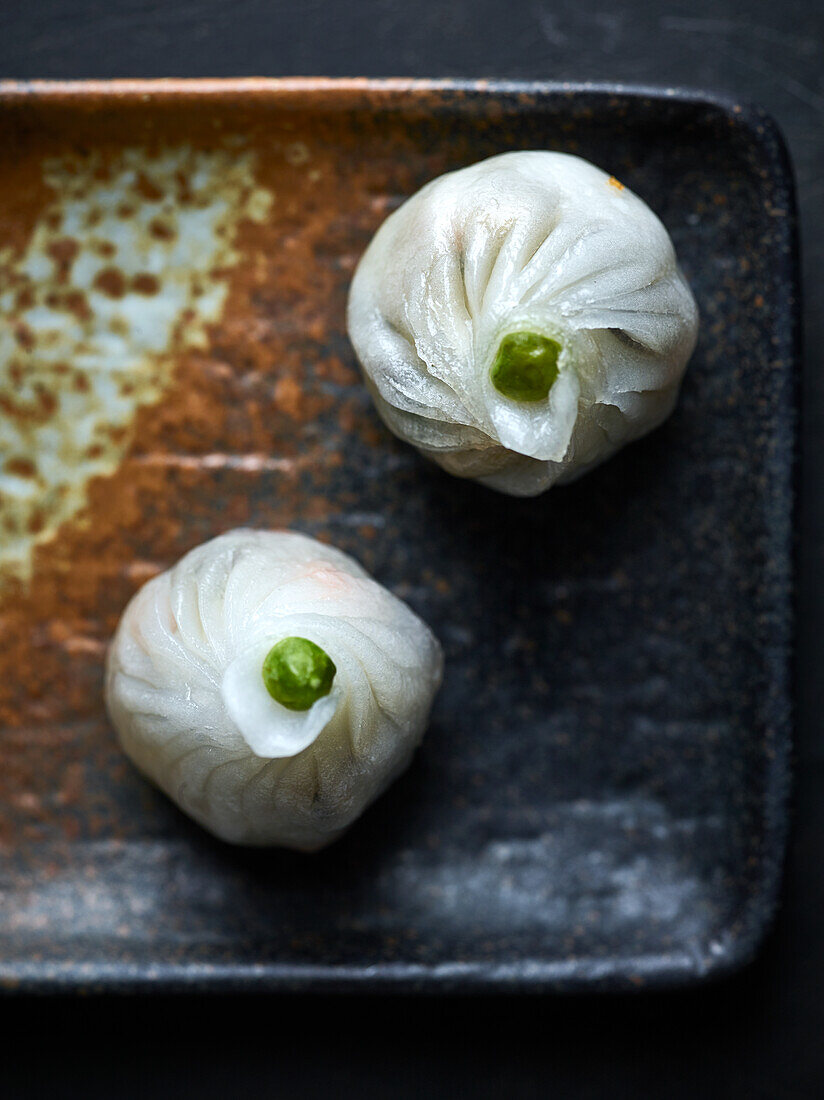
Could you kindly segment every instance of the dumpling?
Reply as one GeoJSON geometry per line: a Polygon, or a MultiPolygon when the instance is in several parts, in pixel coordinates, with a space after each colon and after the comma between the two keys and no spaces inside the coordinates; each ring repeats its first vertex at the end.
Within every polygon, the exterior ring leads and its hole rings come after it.
{"type": "Polygon", "coordinates": [[[502,154],[432,181],[395,211],[377,232],[359,263],[351,287],[348,309],[349,334],[380,415],[392,431],[451,472],[513,495],[530,496],[579,476],[627,443],[653,429],[670,414],[697,335],[697,309],[664,226],[642,201],[612,177],[579,157],[542,150],[502,154]]]}
{"type": "Polygon", "coordinates": [[[126,755],[191,817],[221,839],[245,845],[279,845],[310,852],[336,839],[407,765],[422,736],[442,672],[442,651],[430,629],[402,602],[374,581],[349,555],[297,533],[240,529],[220,536],[189,552],[172,568],[149,581],[127,604],[108,654],[106,682],[106,704],[126,755]]]}

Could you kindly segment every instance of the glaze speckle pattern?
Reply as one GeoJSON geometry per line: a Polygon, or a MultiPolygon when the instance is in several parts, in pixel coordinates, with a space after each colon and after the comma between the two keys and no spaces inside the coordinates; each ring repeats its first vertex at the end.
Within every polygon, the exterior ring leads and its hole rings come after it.
{"type": "Polygon", "coordinates": [[[0,601],[0,863],[0,985],[6,989],[631,989],[697,981],[738,967],[754,953],[775,908],[785,836],[791,718],[792,544],[798,296],[792,183],[783,144],[772,123],[757,110],[688,94],[562,86],[291,80],[99,85],[5,85],[0,92],[0,235],[15,257],[23,254],[53,200],[41,170],[48,158],[86,156],[116,162],[125,149],[239,150],[272,201],[262,220],[236,213],[223,307],[200,346],[176,345],[163,400],[138,410],[118,468],[89,482],[84,508],[33,550],[30,575],[5,585],[0,601]],[[636,191],[663,219],[700,306],[702,330],[675,414],[663,427],[580,482],[537,500],[515,500],[457,482],[393,439],[376,418],[344,333],[345,298],[354,265],[378,224],[404,197],[444,170],[516,148],[553,148],[586,156],[636,191]],[[102,707],[102,656],[121,609],[139,584],[209,537],[238,525],[291,526],[349,551],[430,623],[446,647],[446,678],[423,749],[410,770],[342,841],[317,857],[231,850],[201,833],[138,776],[119,753],[102,707]]]}

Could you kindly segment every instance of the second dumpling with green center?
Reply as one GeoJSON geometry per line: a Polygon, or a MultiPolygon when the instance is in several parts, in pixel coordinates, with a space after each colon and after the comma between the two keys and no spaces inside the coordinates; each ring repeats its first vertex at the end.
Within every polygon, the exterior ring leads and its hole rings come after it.
{"type": "Polygon", "coordinates": [[[280,845],[309,852],[335,840],[407,765],[423,734],[442,673],[442,651],[432,632],[406,605],[377,583],[349,555],[295,532],[238,529],[190,550],[176,565],[147,582],[132,598],[122,617],[107,658],[106,702],[122,747],[133,762],[195,820],[223,840],[246,845],[280,845]]]}
{"type": "Polygon", "coordinates": [[[650,208],[615,179],[581,158],[559,153],[532,151],[503,154],[433,180],[392,214],[375,235],[356,271],[349,298],[349,333],[380,414],[391,430],[457,476],[474,478],[506,493],[528,496],[578,476],[628,442],[655,428],[671,412],[697,333],[697,309],[666,230],[650,208]]]}

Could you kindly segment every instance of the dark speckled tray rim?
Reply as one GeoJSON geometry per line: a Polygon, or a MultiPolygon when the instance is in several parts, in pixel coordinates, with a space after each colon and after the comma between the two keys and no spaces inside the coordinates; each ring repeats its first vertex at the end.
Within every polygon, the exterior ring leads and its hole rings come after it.
{"type": "MultiPolygon", "coordinates": [[[[567,97],[596,110],[608,101],[620,101],[653,114],[667,102],[705,108],[727,118],[759,151],[768,185],[781,194],[784,212],[775,229],[784,244],[775,278],[790,308],[777,324],[777,349],[791,373],[795,422],[790,461],[790,542],[785,549],[791,584],[785,619],[790,643],[789,664],[782,682],[792,687],[776,697],[776,726],[785,734],[777,740],[764,785],[764,802],[773,811],[766,816],[761,888],[732,951],[696,974],[694,957],[674,955],[662,967],[661,956],[632,959],[632,971],[644,980],[634,987],[621,979],[610,959],[604,959],[604,974],[589,973],[584,984],[574,983],[574,963],[517,958],[504,965],[459,962],[432,966],[392,963],[335,966],[290,964],[149,966],[118,963],[66,964],[58,969],[0,959],[0,994],[266,992],[325,993],[497,993],[596,992],[669,989],[722,979],[746,966],[758,952],[774,922],[780,898],[791,801],[794,709],[797,537],[801,332],[800,263],[794,177],[786,142],[774,119],[760,106],[699,89],[628,84],[389,78],[258,78],[129,80],[91,81],[0,80],[0,108],[27,100],[56,107],[72,104],[139,106],[185,101],[227,105],[250,99],[273,99],[280,109],[309,106],[329,111],[353,106],[363,94],[385,96],[380,110],[405,105],[419,95],[456,93],[464,104],[476,98],[496,99],[526,113],[541,109],[546,100],[567,97]]],[[[461,109],[456,103],[447,103],[446,110],[461,109]]]]}

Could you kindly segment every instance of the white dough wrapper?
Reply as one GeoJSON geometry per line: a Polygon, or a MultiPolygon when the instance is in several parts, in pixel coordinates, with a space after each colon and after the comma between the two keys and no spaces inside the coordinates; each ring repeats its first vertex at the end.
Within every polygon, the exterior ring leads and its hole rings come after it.
{"type": "Polygon", "coordinates": [[[348,308],[348,331],[380,415],[390,429],[450,472],[513,495],[528,496],[573,479],[662,422],[674,407],[680,381],[697,339],[698,308],[677,263],[672,243],[662,223],[636,195],[586,160],[562,153],[528,151],[505,153],[433,180],[385,220],[362,257],[352,282],[348,308]],[[524,401],[505,397],[493,384],[489,373],[504,337],[527,331],[559,343],[558,374],[545,399],[524,401]]]}
{"type": "Polygon", "coordinates": [[[402,602],[377,583],[348,555],[300,534],[239,529],[220,536],[189,552],[174,567],[147,582],[127,605],[111,645],[107,661],[106,704],[124,750],[131,760],[191,817],[223,840],[246,845],[278,845],[311,852],[335,840],[407,765],[423,734],[442,673],[442,650],[429,628],[402,602]],[[306,638],[320,646],[337,666],[331,690],[306,711],[289,710],[270,696],[263,682],[262,663],[271,647],[286,637],[306,638]]]}

